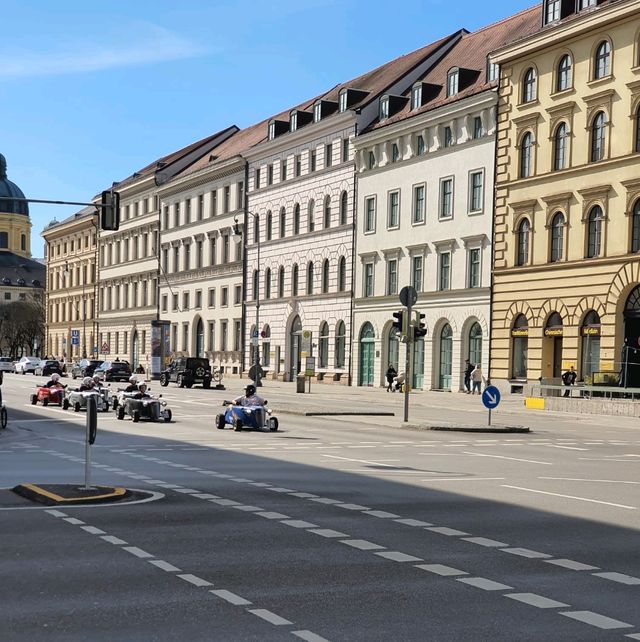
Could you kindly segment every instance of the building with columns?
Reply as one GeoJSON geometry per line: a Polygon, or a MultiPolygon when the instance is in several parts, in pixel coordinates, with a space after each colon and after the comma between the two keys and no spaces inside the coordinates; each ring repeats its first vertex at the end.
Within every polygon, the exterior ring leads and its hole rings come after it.
{"type": "Polygon", "coordinates": [[[240,375],[242,371],[243,274],[241,239],[233,234],[234,221],[243,222],[245,209],[246,161],[241,154],[264,137],[264,123],[237,131],[157,190],[161,213],[160,268],[160,318],[171,321],[170,342],[172,355],[206,357],[227,376],[240,375]]]}
{"type": "Polygon", "coordinates": [[[472,33],[465,32],[444,57],[396,94],[389,92],[380,97],[378,118],[354,140],[357,157],[357,210],[353,343],[355,384],[366,386],[385,386],[385,372],[390,364],[399,372],[404,372],[407,344],[401,342],[392,314],[402,308],[398,295],[403,286],[413,286],[419,294],[414,309],[423,315],[428,334],[411,345],[412,387],[450,391],[463,390],[465,359],[482,367],[488,373],[494,164],[497,92],[497,69],[488,64],[488,53],[494,48],[538,29],[538,10],[529,10],[472,33]]]}
{"type": "Polygon", "coordinates": [[[250,346],[252,335],[258,337],[251,353],[247,350],[245,368],[255,361],[255,350],[259,351],[261,365],[268,376],[290,381],[303,370],[306,356],[315,356],[316,379],[323,382],[349,384],[351,379],[352,307],[355,216],[355,174],[354,137],[377,119],[381,95],[400,95],[449,51],[463,34],[458,32],[395,60],[271,118],[264,124],[264,141],[244,153],[248,163],[248,209],[244,223],[246,252],[245,345],[250,346]]]}
{"type": "Polygon", "coordinates": [[[45,241],[47,265],[46,286],[46,338],[43,353],[72,360],[93,356],[96,346],[97,331],[95,308],[97,273],[97,237],[98,215],[95,207],[87,207],[60,222],[54,221],[47,226],[42,234],[45,241]]]}
{"type": "Polygon", "coordinates": [[[491,59],[500,66],[495,222],[494,280],[491,378],[506,389],[521,390],[526,383],[540,378],[558,382],[562,371],[574,365],[581,381],[597,383],[607,380],[640,387],[640,179],[638,173],[640,158],[640,0],[572,3],[561,0],[546,0],[539,9],[542,28],[528,37],[497,49],[491,59]]]}

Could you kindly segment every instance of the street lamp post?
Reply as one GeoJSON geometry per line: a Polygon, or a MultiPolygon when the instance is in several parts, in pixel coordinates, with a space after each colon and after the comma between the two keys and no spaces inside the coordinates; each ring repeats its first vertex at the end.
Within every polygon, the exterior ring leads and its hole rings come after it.
{"type": "MultiPolygon", "coordinates": [[[[260,288],[260,245],[259,214],[248,211],[247,213],[251,215],[254,219],[258,228],[258,233],[256,237],[257,253],[257,271],[255,299],[256,314],[255,319],[256,345],[252,347],[254,351],[254,372],[252,378],[256,387],[262,386],[261,377],[261,371],[259,349],[257,337],[259,333],[260,288]]],[[[237,237],[241,237],[243,232],[240,228],[237,217],[234,217],[233,234],[237,237]]]]}
{"type": "MultiPolygon", "coordinates": [[[[85,284],[85,280],[83,277],[82,286],[82,321],[83,325],[82,344],[82,359],[87,358],[86,345],[86,305],[85,284]]],[[[64,270],[65,278],[69,281],[68,286],[70,285],[70,272],[68,262],[65,262],[64,270]]],[[[77,305],[75,305],[72,297],[71,301],[79,315],[79,309],[77,305]]],[[[72,347],[71,350],[73,352],[72,347]]]]}

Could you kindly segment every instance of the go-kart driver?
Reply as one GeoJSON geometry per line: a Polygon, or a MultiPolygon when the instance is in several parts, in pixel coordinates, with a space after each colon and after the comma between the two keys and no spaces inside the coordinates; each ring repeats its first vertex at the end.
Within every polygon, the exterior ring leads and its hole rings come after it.
{"type": "Polygon", "coordinates": [[[51,388],[56,388],[60,387],[62,388],[67,387],[60,383],[60,375],[57,373],[53,373],[51,376],[51,380],[47,382],[44,386],[44,387],[51,388]]]}
{"type": "Polygon", "coordinates": [[[266,404],[266,400],[258,395],[256,393],[256,387],[252,384],[248,384],[245,388],[245,394],[233,400],[234,405],[243,407],[250,406],[261,406],[266,404]]]}
{"type": "Polygon", "coordinates": [[[102,381],[99,375],[94,375],[92,378],[94,385],[95,388],[101,388],[102,386],[102,381]]]}
{"type": "Polygon", "coordinates": [[[151,395],[147,393],[147,384],[143,382],[137,386],[137,392],[133,395],[133,399],[146,399],[151,398],[151,395]]]}
{"type": "Polygon", "coordinates": [[[125,393],[129,393],[136,392],[138,391],[138,387],[137,380],[135,376],[131,376],[129,379],[129,384],[124,390],[125,393]]]}
{"type": "Polygon", "coordinates": [[[82,383],[79,388],[79,391],[82,392],[94,390],[94,380],[90,377],[88,376],[83,378],[82,383]]]}

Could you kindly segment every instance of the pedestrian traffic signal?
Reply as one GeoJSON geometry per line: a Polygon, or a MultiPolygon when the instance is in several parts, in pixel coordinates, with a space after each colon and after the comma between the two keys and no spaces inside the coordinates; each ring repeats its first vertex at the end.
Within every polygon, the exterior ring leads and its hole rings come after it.
{"type": "Polygon", "coordinates": [[[416,312],[416,317],[414,323],[414,334],[413,332],[414,339],[426,336],[427,334],[426,324],[423,321],[425,314],[416,312]]]}
{"type": "Polygon", "coordinates": [[[120,195],[118,192],[111,190],[106,190],[102,192],[101,199],[101,214],[100,218],[102,230],[113,231],[117,231],[119,228],[120,212],[120,195]]]}

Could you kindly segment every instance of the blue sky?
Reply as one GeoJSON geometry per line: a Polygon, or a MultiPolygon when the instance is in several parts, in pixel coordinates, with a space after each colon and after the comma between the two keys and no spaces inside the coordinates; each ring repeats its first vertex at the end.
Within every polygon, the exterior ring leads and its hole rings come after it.
{"type": "MultiPolygon", "coordinates": [[[[2,0],[2,35],[0,39],[0,150],[7,158],[9,175],[29,197],[79,201],[89,200],[97,192],[161,156],[230,125],[246,126],[462,27],[474,30],[535,4],[532,0],[496,0],[482,4],[469,0],[405,0],[398,5],[389,1],[322,0],[216,1],[194,0],[109,0],[101,3],[82,0],[2,0]]],[[[32,204],[32,252],[42,256],[41,230],[54,216],[59,220],[79,209],[32,204]]]]}

